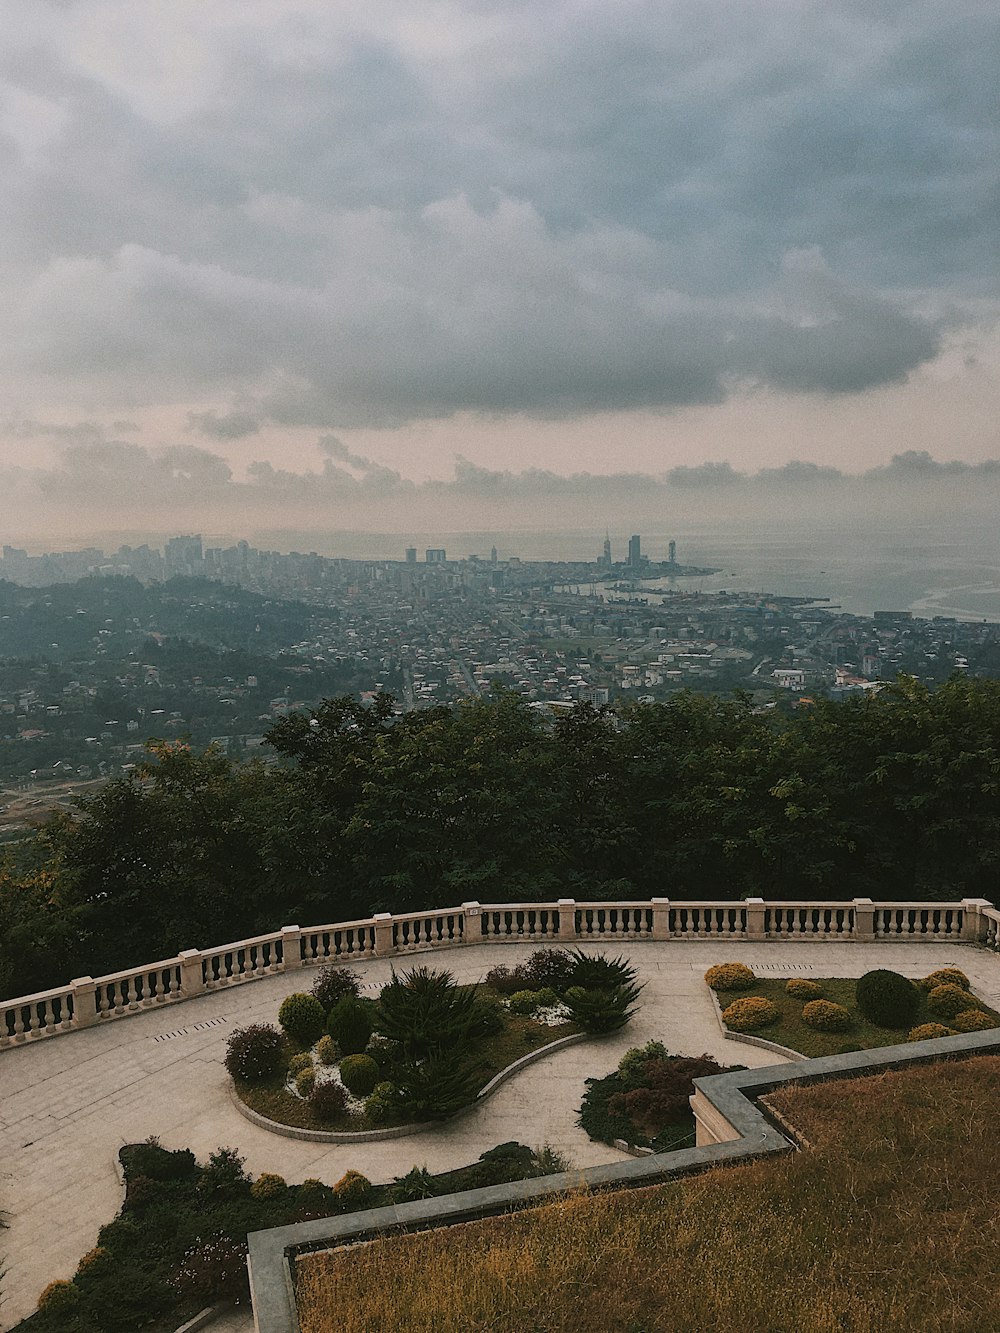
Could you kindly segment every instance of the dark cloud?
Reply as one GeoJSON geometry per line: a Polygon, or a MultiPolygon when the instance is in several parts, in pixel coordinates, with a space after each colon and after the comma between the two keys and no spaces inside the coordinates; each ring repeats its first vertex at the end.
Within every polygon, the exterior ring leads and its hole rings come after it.
{"type": "Polygon", "coordinates": [[[996,295],[994,67],[1000,12],[975,0],[834,6],[812,0],[763,7],[738,0],[572,0],[536,5],[448,0],[426,31],[381,6],[370,12],[297,0],[250,7],[223,0],[196,17],[164,11],[149,32],[124,8],[95,1],[90,17],[103,42],[89,45],[45,12],[7,5],[6,64],[0,83],[0,160],[4,171],[0,329],[9,350],[7,380],[125,410],[143,403],[228,401],[238,406],[191,413],[191,429],[219,441],[251,437],[264,422],[331,427],[396,424],[468,410],[560,417],[597,410],[713,403],[750,384],[797,394],[853,394],[901,380],[937,355],[946,329],[975,323],[996,295]],[[112,58],[101,68],[100,49],[129,49],[136,73],[112,58]],[[170,63],[172,42],[196,48],[199,60],[170,63]]]}

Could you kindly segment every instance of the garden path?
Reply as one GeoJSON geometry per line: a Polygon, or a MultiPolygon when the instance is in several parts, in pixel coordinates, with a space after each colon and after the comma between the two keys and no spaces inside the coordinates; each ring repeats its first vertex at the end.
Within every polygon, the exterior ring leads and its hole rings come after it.
{"type": "MultiPolygon", "coordinates": [[[[282,1138],[248,1123],[231,1104],[223,1061],[227,1037],[234,1027],[257,1021],[273,1022],[282,997],[312,984],[308,969],[223,989],[210,995],[0,1053],[0,1208],[9,1213],[9,1230],[0,1233],[0,1259],[5,1267],[0,1329],[8,1330],[33,1309],[42,1288],[56,1277],[70,1277],[82,1255],[95,1244],[98,1228],[114,1216],[123,1198],[115,1164],[120,1145],[156,1135],[167,1148],[191,1147],[200,1160],[222,1144],[239,1149],[251,1174],[274,1170],[293,1183],[312,1176],[333,1183],[351,1167],[382,1183],[418,1164],[437,1171],[469,1163],[498,1142],[549,1143],[581,1167],[619,1159],[623,1154],[589,1140],[574,1122],[587,1077],[609,1073],[627,1048],[657,1037],[673,1052],[711,1055],[723,1062],[759,1067],[780,1062],[771,1052],[723,1040],[702,975],[711,963],[739,959],[766,975],[857,976],[874,966],[892,967],[915,978],[941,966],[961,966],[985,1001],[1000,1008],[1000,958],[986,950],[958,944],[761,943],[739,944],[673,941],[636,943],[625,948],[646,986],[638,1015],[623,1033],[563,1050],[529,1067],[474,1111],[446,1125],[396,1140],[344,1146],[282,1138]]],[[[474,981],[498,964],[525,960],[537,945],[470,946],[422,956],[421,961],[450,969],[462,983],[474,981]]],[[[358,962],[367,992],[374,993],[390,978],[390,960],[358,962]]],[[[252,1324],[238,1321],[217,1325],[218,1333],[241,1333],[252,1324]]],[[[619,953],[613,939],[602,947],[619,953]]]]}

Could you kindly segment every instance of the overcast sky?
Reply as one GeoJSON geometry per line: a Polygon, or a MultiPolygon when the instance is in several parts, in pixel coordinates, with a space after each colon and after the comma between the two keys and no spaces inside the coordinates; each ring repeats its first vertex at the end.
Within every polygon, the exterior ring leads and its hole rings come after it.
{"type": "MultiPolygon", "coordinates": [[[[237,512],[249,493],[283,522],[325,504],[322,521],[378,523],[380,496],[448,503],[453,528],[468,497],[610,496],[683,469],[728,463],[739,476],[765,469],[759,493],[790,460],[882,477],[893,456],[915,452],[976,465],[998,456],[998,7],[994,0],[650,0],[176,0],[157,6],[119,0],[0,0],[0,395],[0,518],[14,534],[74,514],[75,531],[117,512],[129,528],[179,494],[237,512]]],[[[997,472],[970,468],[978,494],[997,494],[997,472]]]]}

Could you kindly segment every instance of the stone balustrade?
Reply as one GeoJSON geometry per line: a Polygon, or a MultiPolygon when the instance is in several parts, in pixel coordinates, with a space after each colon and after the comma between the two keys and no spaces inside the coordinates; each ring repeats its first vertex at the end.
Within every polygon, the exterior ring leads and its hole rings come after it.
{"type": "Polygon", "coordinates": [[[790,942],[827,940],[850,942],[972,942],[1000,951],[1000,912],[983,898],[944,903],[882,903],[863,898],[837,902],[771,902],[757,898],[725,902],[671,902],[667,897],[633,902],[578,902],[567,898],[545,903],[482,904],[470,901],[457,907],[410,913],[378,914],[368,919],[302,928],[293,924],[263,935],[204,950],[189,949],[172,958],[99,977],[80,977],[66,986],[0,1002],[0,1049],[10,1048],[279,973],[328,962],[393,957],[470,944],[535,943],[539,945],[599,942],[622,944],[644,941],[790,942]]]}

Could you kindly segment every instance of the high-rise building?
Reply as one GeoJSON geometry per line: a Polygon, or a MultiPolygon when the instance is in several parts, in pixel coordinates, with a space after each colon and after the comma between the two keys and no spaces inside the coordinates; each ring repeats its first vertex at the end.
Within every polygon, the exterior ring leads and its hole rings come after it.
{"type": "Polygon", "coordinates": [[[670,564],[676,564],[676,541],[670,540],[668,544],[668,560],[670,564]]]}
{"type": "Polygon", "coordinates": [[[427,564],[444,563],[447,561],[446,550],[442,548],[428,548],[425,552],[425,559],[427,564]]]}
{"type": "Polygon", "coordinates": [[[636,534],[630,537],[628,545],[628,560],[627,562],[630,567],[638,567],[641,563],[641,541],[640,536],[636,534]]]}
{"type": "Polygon", "coordinates": [[[612,551],[609,533],[606,531],[603,547],[603,554],[598,563],[603,567],[610,568],[612,564],[612,551]]]}
{"type": "Polygon", "coordinates": [[[407,564],[414,564],[417,560],[417,548],[411,548],[406,548],[405,559],[407,564]]]}
{"type": "Polygon", "coordinates": [[[498,562],[498,553],[495,545],[491,547],[490,558],[490,563],[495,566],[498,562]]]}

